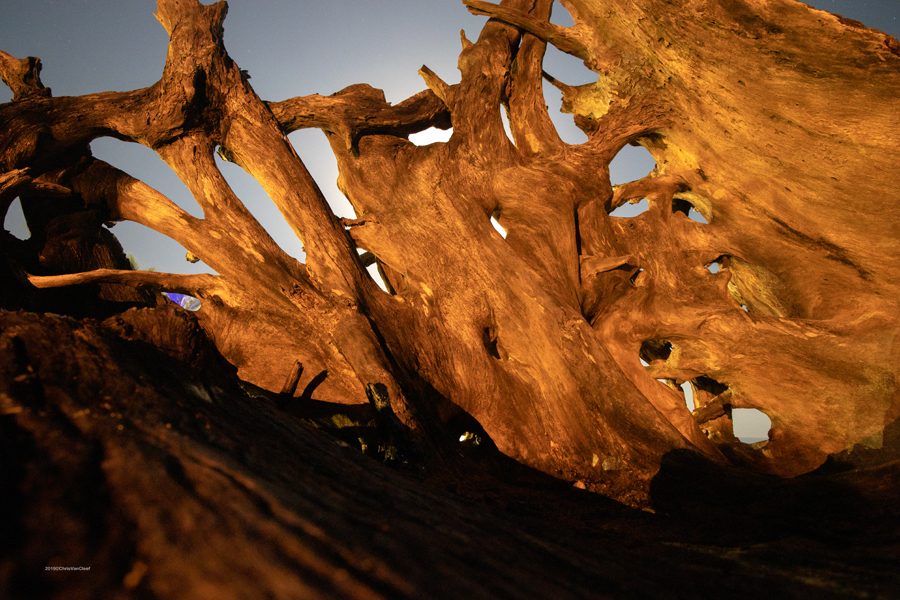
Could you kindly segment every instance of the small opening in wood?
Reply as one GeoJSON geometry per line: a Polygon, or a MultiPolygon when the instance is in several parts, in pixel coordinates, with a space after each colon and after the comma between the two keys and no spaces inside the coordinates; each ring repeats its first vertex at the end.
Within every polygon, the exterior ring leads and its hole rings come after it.
{"type": "Polygon", "coordinates": [[[481,450],[495,448],[494,442],[475,418],[451,402],[440,406],[436,409],[440,412],[446,411],[446,415],[442,418],[448,441],[456,442],[461,451],[477,449],[481,450]]]}
{"type": "Polygon", "coordinates": [[[564,27],[570,27],[574,26],[574,21],[569,11],[559,2],[553,3],[550,23],[564,27]]]}
{"type": "Polygon", "coordinates": [[[164,292],[164,295],[171,301],[185,309],[191,311],[197,311],[201,308],[202,304],[199,299],[189,295],[178,293],[168,292],[164,292]]]}
{"type": "Polygon", "coordinates": [[[699,212],[694,208],[692,206],[688,214],[689,219],[702,224],[708,224],[707,219],[699,212]]]}
{"type": "Polygon", "coordinates": [[[508,111],[507,106],[501,105],[500,109],[500,113],[501,119],[506,135],[510,142],[515,146],[515,140],[513,134],[511,130],[511,126],[509,120],[508,111]]]}
{"type": "Polygon", "coordinates": [[[630,281],[633,285],[637,285],[637,282],[640,277],[644,272],[644,268],[640,268],[631,276],[630,281]]]}
{"type": "Polygon", "coordinates": [[[490,355],[494,358],[500,360],[505,360],[509,357],[501,345],[495,327],[485,327],[483,331],[482,340],[485,347],[490,355]]]}
{"type": "Polygon", "coordinates": [[[693,207],[690,202],[686,200],[681,198],[675,197],[672,202],[672,209],[673,213],[681,213],[688,216],[693,207]]]}
{"type": "Polygon", "coordinates": [[[621,149],[609,165],[610,181],[614,185],[635,181],[646,176],[656,168],[656,161],[647,149],[641,146],[627,145],[621,149]]]}
{"type": "Polygon", "coordinates": [[[735,408],[732,411],[732,417],[734,434],[742,443],[751,444],[767,441],[769,437],[769,433],[771,429],[772,421],[766,414],[757,409],[735,408]]]}
{"type": "Polygon", "coordinates": [[[648,200],[645,198],[637,202],[631,201],[620,206],[608,214],[613,217],[624,218],[632,218],[649,211],[649,205],[648,200]]]}
{"type": "Polygon", "coordinates": [[[490,220],[491,224],[498,233],[506,240],[507,235],[507,231],[499,222],[496,217],[497,216],[492,216],[490,220]]]}
{"type": "Polygon", "coordinates": [[[705,267],[712,273],[718,273],[720,272],[728,267],[728,255],[721,255],[705,267]]]}
{"type": "Polygon", "coordinates": [[[694,401],[694,397],[693,390],[692,386],[690,382],[686,382],[680,385],[685,399],[686,406],[689,411],[693,411],[696,407],[694,401]]]}
{"type": "Polygon", "coordinates": [[[484,329],[483,334],[483,342],[490,355],[496,359],[500,359],[500,356],[498,346],[498,339],[493,334],[490,327],[484,329]]]}
{"type": "Polygon", "coordinates": [[[692,380],[694,385],[698,390],[708,392],[713,397],[720,395],[729,389],[727,385],[721,383],[707,376],[698,376],[692,380]]]}
{"type": "Polygon", "coordinates": [[[708,224],[708,220],[699,212],[689,200],[681,197],[673,197],[672,206],[673,213],[682,213],[690,219],[696,222],[704,224],[708,224]]]}
{"type": "Polygon", "coordinates": [[[21,240],[25,240],[29,238],[31,234],[26,222],[22,208],[20,199],[16,198],[11,204],[4,218],[4,229],[17,238],[21,240]]]}
{"type": "Polygon", "coordinates": [[[658,340],[647,340],[642,343],[639,353],[641,360],[649,363],[655,360],[667,360],[671,354],[673,347],[669,341],[664,339],[658,340]]]}
{"type": "Polygon", "coordinates": [[[452,128],[444,130],[433,127],[431,127],[420,132],[408,135],[408,140],[418,146],[424,146],[436,143],[448,142],[453,132],[452,128]]]}
{"type": "Polygon", "coordinates": [[[358,259],[374,283],[385,292],[390,293],[388,285],[383,279],[381,271],[379,271],[377,257],[372,253],[362,248],[357,248],[358,259]]]}
{"type": "Polygon", "coordinates": [[[686,402],[688,408],[691,412],[693,418],[707,437],[716,442],[727,441],[731,436],[731,416],[732,412],[731,397],[728,386],[706,376],[699,376],[684,385],[687,391],[689,385],[691,392],[691,403],[686,402]],[[723,435],[723,428],[728,431],[723,435]],[[724,417],[727,421],[720,421],[724,417]]]}

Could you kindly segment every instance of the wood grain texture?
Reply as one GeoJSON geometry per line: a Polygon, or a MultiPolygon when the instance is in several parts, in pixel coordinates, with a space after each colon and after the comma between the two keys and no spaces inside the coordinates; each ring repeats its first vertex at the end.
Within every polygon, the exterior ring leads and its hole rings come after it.
{"type": "Polygon", "coordinates": [[[899,432],[888,432],[894,462],[882,451],[864,450],[832,462],[829,471],[787,481],[713,464],[692,452],[668,454],[651,487],[656,514],[633,509],[519,466],[488,446],[461,445],[452,453],[390,466],[309,424],[323,413],[282,410],[265,395],[248,396],[193,316],[173,307],[132,310],[102,323],[29,313],[0,313],[0,505],[0,593],[7,598],[386,598],[569,598],[708,597],[726,591],[730,598],[755,598],[776,592],[788,597],[890,597],[900,584],[896,549],[900,527],[895,508],[899,432]],[[85,572],[46,571],[46,566],[85,566],[85,572]]]}
{"type": "Polygon", "coordinates": [[[426,454],[444,445],[449,421],[463,413],[475,419],[502,453],[528,466],[636,506],[650,506],[650,484],[671,452],[693,451],[721,465],[738,464],[764,474],[795,477],[860,444],[877,447],[899,415],[897,333],[900,232],[897,205],[900,58],[894,38],[790,0],[566,0],[574,27],[551,25],[549,1],[465,2],[475,12],[492,16],[475,42],[463,40],[459,84],[448,85],[425,66],[421,72],[429,89],[393,107],[372,86],[355,85],[331,95],[264,102],[222,44],[225,3],[202,5],[193,0],[159,0],[157,16],[171,36],[167,61],[159,82],[143,90],[54,99],[40,83],[38,62],[0,55],[0,68],[16,99],[0,108],[0,199],[19,197],[35,239],[24,245],[3,238],[3,272],[29,302],[6,301],[11,308],[61,305],[30,285],[77,284],[85,307],[100,283],[104,302],[156,303],[159,291],[193,291],[204,301],[198,316],[206,332],[244,380],[276,393],[297,360],[312,374],[328,373],[316,392],[322,401],[364,405],[369,384],[384,384],[395,415],[426,454]],[[219,274],[200,281],[130,273],[104,223],[132,219],[172,237],[219,274]],[[104,134],[149,146],[180,176],[204,211],[202,220],[189,216],[156,191],[90,156],[88,142],[104,134]],[[301,265],[277,246],[236,197],[215,164],[213,152],[241,166],[261,184],[304,245],[308,261],[301,265]],[[339,185],[359,217],[353,222],[336,218],[285,135],[300,126],[324,130],[340,167],[339,185]],[[703,404],[727,392],[730,407],[763,410],[773,421],[768,443],[748,447],[734,438],[729,411],[703,411],[703,404]],[[542,102],[542,79],[556,84],[589,141],[573,147],[558,139],[542,102]],[[626,143],[645,146],[658,165],[645,179],[612,189],[607,165],[626,143]],[[540,69],[547,42],[583,60],[598,82],[572,87],[540,69]],[[407,141],[408,134],[433,126],[454,128],[449,142],[419,147],[407,141]],[[618,205],[647,198],[649,211],[630,220],[609,216],[618,205]],[[690,381],[704,421],[691,415],[677,386],[690,381]],[[363,268],[373,259],[390,286],[385,294],[363,268]],[[505,240],[489,225],[492,216],[509,232],[505,240]],[[501,110],[509,115],[513,141],[504,132],[501,110]],[[693,208],[707,223],[687,218],[693,208]]]}

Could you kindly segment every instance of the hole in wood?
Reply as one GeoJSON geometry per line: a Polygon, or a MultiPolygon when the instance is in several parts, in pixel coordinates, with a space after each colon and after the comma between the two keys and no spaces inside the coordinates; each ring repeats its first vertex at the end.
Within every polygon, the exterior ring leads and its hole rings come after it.
{"type": "Polygon", "coordinates": [[[550,23],[564,27],[570,27],[574,26],[574,21],[569,11],[559,2],[555,2],[553,5],[551,14],[550,23]]]}
{"type": "Polygon", "coordinates": [[[500,110],[501,119],[506,135],[510,142],[515,146],[515,140],[511,130],[507,109],[505,106],[501,105],[500,110]]]}
{"type": "Polygon", "coordinates": [[[708,224],[707,220],[702,214],[692,207],[691,208],[688,214],[689,219],[704,224],[708,224]]]}
{"type": "Polygon", "coordinates": [[[507,234],[506,229],[502,227],[495,216],[492,216],[490,220],[491,224],[498,233],[506,240],[507,234]]]}
{"type": "Polygon", "coordinates": [[[708,224],[708,220],[698,211],[690,201],[684,198],[675,196],[673,199],[672,204],[672,209],[673,213],[682,213],[690,219],[696,222],[704,224],[708,224]]]}
{"type": "Polygon", "coordinates": [[[718,273],[728,268],[730,263],[729,262],[729,255],[721,255],[705,267],[712,273],[718,273]]]}
{"type": "Polygon", "coordinates": [[[673,214],[680,212],[686,216],[688,216],[690,211],[693,207],[690,202],[682,198],[675,197],[672,201],[672,208],[673,214]]]}
{"type": "Polygon", "coordinates": [[[772,424],[771,420],[766,414],[757,409],[735,408],[732,411],[732,417],[734,434],[742,443],[751,444],[767,441],[772,424]]]}
{"type": "Polygon", "coordinates": [[[688,410],[692,411],[696,408],[694,400],[693,388],[690,382],[686,382],[680,385],[685,399],[685,403],[688,410]]]}
{"type": "Polygon", "coordinates": [[[185,294],[169,292],[164,292],[164,295],[171,301],[185,309],[191,311],[198,311],[201,307],[201,301],[197,298],[185,294]]]}
{"type": "Polygon", "coordinates": [[[695,387],[700,391],[707,392],[713,397],[720,395],[729,389],[727,385],[721,383],[714,379],[707,376],[698,376],[692,380],[695,387]]]}
{"type": "Polygon", "coordinates": [[[639,353],[641,359],[646,365],[655,360],[667,360],[671,354],[673,347],[669,341],[664,339],[658,340],[647,340],[643,342],[640,348],[639,353]]]}
{"type": "Polygon", "coordinates": [[[641,146],[627,145],[621,149],[609,165],[610,181],[614,185],[635,181],[646,176],[656,168],[656,161],[647,149],[641,146]]]}
{"type": "Polygon", "coordinates": [[[453,131],[452,128],[446,130],[442,130],[434,127],[432,127],[422,131],[408,136],[409,141],[418,146],[424,146],[436,143],[441,143],[449,141],[453,131]]]}
{"type": "Polygon", "coordinates": [[[500,360],[505,360],[509,357],[506,352],[501,346],[495,327],[485,327],[483,331],[482,340],[485,347],[490,355],[494,358],[500,360]]]}
{"type": "Polygon", "coordinates": [[[687,392],[686,396],[686,403],[695,421],[708,438],[717,443],[733,439],[731,416],[732,412],[731,395],[727,386],[707,376],[699,376],[687,383],[683,389],[687,390],[690,386],[691,396],[691,402],[687,403],[687,392]]]}
{"type": "Polygon", "coordinates": [[[624,218],[632,218],[648,211],[649,209],[649,205],[648,200],[645,198],[637,202],[629,202],[620,206],[608,214],[613,217],[624,218]]]}
{"type": "Polygon", "coordinates": [[[4,229],[20,240],[27,240],[31,235],[27,225],[19,198],[15,198],[11,204],[4,218],[4,229]]]}
{"type": "Polygon", "coordinates": [[[631,276],[630,281],[633,285],[637,285],[638,280],[644,272],[644,268],[640,268],[631,276]]]}
{"type": "Polygon", "coordinates": [[[377,257],[372,253],[362,248],[357,248],[358,258],[360,262],[374,283],[385,292],[390,293],[388,285],[384,280],[382,272],[379,270],[377,257]]]}

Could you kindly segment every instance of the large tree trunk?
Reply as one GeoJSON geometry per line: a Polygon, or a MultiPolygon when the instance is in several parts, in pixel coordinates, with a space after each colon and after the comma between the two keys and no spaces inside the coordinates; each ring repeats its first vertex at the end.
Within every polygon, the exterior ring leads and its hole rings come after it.
{"type": "Polygon", "coordinates": [[[462,410],[477,419],[503,453],[535,468],[636,505],[646,505],[650,481],[668,452],[689,448],[721,463],[730,460],[771,474],[794,475],[817,468],[828,455],[862,443],[877,446],[886,426],[897,418],[897,256],[900,246],[896,205],[900,46],[895,39],[790,0],[698,0],[677,5],[661,0],[569,0],[574,28],[549,25],[551,0],[465,1],[473,11],[493,16],[475,43],[463,39],[460,84],[448,85],[426,67],[421,72],[430,89],[394,107],[368,85],[353,86],[330,97],[317,96],[265,103],[258,98],[221,43],[225,3],[202,6],[194,0],[159,0],[158,17],[171,36],[167,64],[157,85],[131,92],[53,99],[37,78],[40,63],[0,55],[0,70],[17,97],[0,108],[0,196],[4,210],[17,195],[40,231],[53,232],[46,211],[62,198],[96,212],[91,224],[130,218],[168,235],[202,258],[219,275],[187,276],[131,272],[103,262],[77,274],[60,274],[66,260],[53,252],[33,262],[28,282],[38,289],[88,283],[139,285],[200,296],[200,322],[243,379],[275,392],[298,359],[310,373],[328,372],[316,397],[340,403],[364,403],[367,384],[384,384],[394,409],[420,447],[442,443],[449,420],[462,410]],[[150,187],[89,156],[87,143],[104,134],[153,147],[186,183],[205,213],[196,220],[150,187]],[[303,266],[280,250],[236,198],[212,160],[216,149],[257,179],[303,241],[308,259],[303,266]],[[286,138],[287,131],[317,126],[327,133],[340,167],[340,184],[359,217],[354,223],[337,220],[286,138]],[[540,94],[543,76],[555,83],[590,141],[573,147],[558,139],[540,94]],[[658,164],[647,178],[612,190],[608,162],[628,142],[645,146],[658,164]],[[584,60],[599,82],[573,88],[541,72],[545,41],[584,60]],[[729,430],[725,407],[758,408],[774,422],[769,442],[753,449],[735,441],[729,430]],[[417,148],[404,137],[433,125],[454,127],[450,142],[417,148]],[[373,254],[393,293],[383,293],[364,270],[357,247],[373,254]],[[614,207],[647,197],[650,212],[627,221],[609,216],[614,207]],[[674,386],[690,380],[700,405],[692,416],[674,386]],[[503,131],[500,110],[508,110],[515,143],[503,131]],[[489,225],[493,214],[508,231],[504,240],[489,225]],[[707,225],[686,219],[690,206],[705,216],[707,225]]]}

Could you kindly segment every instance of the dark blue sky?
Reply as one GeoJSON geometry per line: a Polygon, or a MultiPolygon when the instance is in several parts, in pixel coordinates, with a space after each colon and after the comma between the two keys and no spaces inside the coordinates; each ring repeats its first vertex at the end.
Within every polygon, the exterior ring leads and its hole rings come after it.
{"type": "MultiPolygon", "coordinates": [[[[262,98],[277,100],[314,93],[330,94],[351,84],[364,82],[384,90],[388,101],[397,102],[425,88],[416,71],[425,63],[449,82],[457,81],[456,59],[460,48],[459,31],[465,29],[470,40],[476,38],[485,18],[472,16],[457,0],[231,0],[225,26],[225,42],[231,56],[252,75],[251,83],[262,98]]],[[[156,0],[0,0],[0,49],[18,57],[39,56],[43,62],[42,80],[57,96],[142,88],[158,80],[164,64],[168,36],[153,16],[156,0]]],[[[151,151],[138,145],[103,138],[91,144],[95,155],[146,181],[195,214],[200,212],[186,188],[151,151]]],[[[142,266],[183,273],[202,271],[203,264],[191,265],[184,260],[184,249],[164,237],[133,223],[120,223],[112,229],[142,266]]],[[[287,252],[302,259],[302,247],[257,183],[232,164],[224,164],[221,168],[241,198],[287,252]]],[[[339,215],[350,216],[353,212],[336,188],[337,168],[322,134],[316,130],[293,133],[290,139],[339,215]]],[[[900,37],[900,0],[816,0],[812,6],[838,13],[900,37]]],[[[572,85],[589,82],[592,75],[578,60],[550,48],[544,68],[572,85]]],[[[613,182],[629,181],[647,174],[654,162],[641,150],[628,148],[613,164],[613,182]]],[[[559,113],[559,94],[548,85],[549,108],[565,140],[576,143],[585,139],[570,117],[559,113]]],[[[21,236],[26,234],[19,214],[14,209],[6,220],[7,228],[21,236]]],[[[562,25],[572,24],[568,14],[557,4],[554,21],[562,25]]],[[[12,94],[0,84],[0,102],[8,101],[12,94]]]]}

